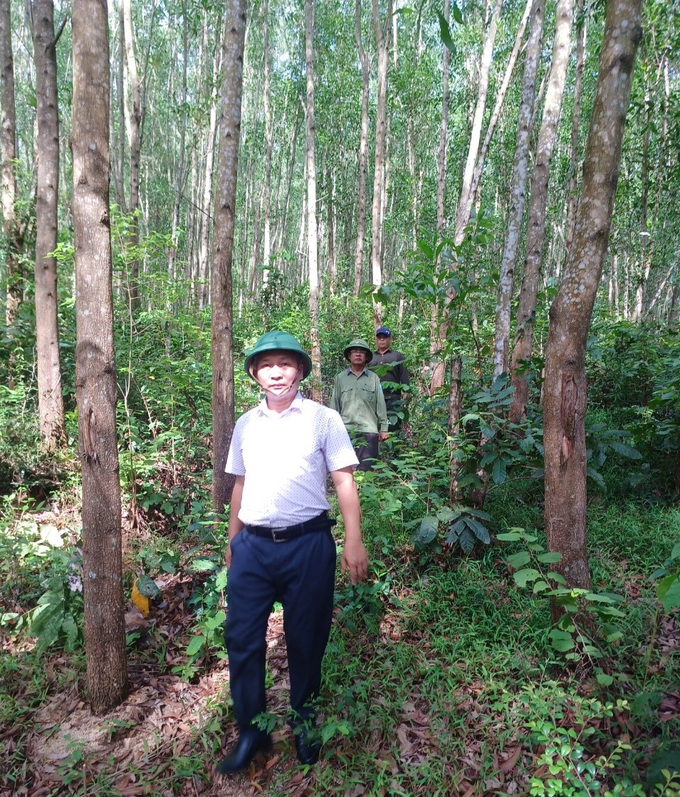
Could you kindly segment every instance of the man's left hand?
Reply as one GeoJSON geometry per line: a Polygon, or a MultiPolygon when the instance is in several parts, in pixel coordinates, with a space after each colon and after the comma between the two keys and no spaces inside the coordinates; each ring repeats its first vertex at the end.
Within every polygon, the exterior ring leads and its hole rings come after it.
{"type": "Polygon", "coordinates": [[[380,431],[379,434],[379,442],[383,442],[388,439],[389,435],[389,433],[385,431],[380,431]]]}
{"type": "Polygon", "coordinates": [[[368,559],[366,549],[362,541],[358,541],[346,540],[342,553],[341,562],[341,568],[342,572],[349,572],[351,582],[355,585],[362,582],[367,578],[368,572],[368,559]]]}

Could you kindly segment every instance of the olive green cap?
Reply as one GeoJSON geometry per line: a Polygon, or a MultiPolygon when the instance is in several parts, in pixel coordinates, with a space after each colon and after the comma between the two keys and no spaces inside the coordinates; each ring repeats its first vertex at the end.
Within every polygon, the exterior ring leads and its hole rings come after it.
{"type": "Polygon", "coordinates": [[[273,351],[285,351],[292,352],[301,357],[303,364],[303,375],[302,380],[306,378],[312,370],[312,362],[310,357],[295,337],[289,333],[277,330],[273,330],[264,334],[258,339],[253,347],[247,354],[244,364],[246,373],[253,378],[250,372],[250,366],[254,357],[261,353],[273,351]]]}
{"type": "Polygon", "coordinates": [[[344,350],[344,357],[349,360],[349,353],[351,349],[356,348],[360,348],[366,350],[368,356],[368,360],[371,360],[373,356],[373,352],[366,341],[362,339],[353,339],[344,350]]]}

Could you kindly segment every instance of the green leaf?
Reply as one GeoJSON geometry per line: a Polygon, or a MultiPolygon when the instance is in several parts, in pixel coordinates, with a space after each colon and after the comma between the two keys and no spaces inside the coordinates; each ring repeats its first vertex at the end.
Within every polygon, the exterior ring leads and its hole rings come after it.
{"type": "Polygon", "coordinates": [[[629,459],[639,460],[642,459],[642,455],[633,447],[612,439],[609,444],[612,449],[619,454],[629,459]]]}
{"type": "Polygon", "coordinates": [[[206,640],[205,636],[201,635],[195,635],[190,641],[187,647],[187,651],[186,652],[189,657],[194,656],[201,651],[205,644],[206,640]]]}
{"type": "Polygon", "coordinates": [[[439,10],[437,12],[440,28],[440,37],[442,42],[452,54],[455,54],[455,45],[452,38],[449,24],[443,14],[439,10]]]}
{"type": "Polygon", "coordinates": [[[495,484],[503,484],[507,477],[507,465],[505,460],[499,457],[493,464],[492,473],[492,478],[495,484]]]}
{"type": "Polygon", "coordinates": [[[456,2],[454,1],[451,6],[451,12],[454,19],[458,24],[463,24],[463,18],[462,13],[456,2]]]}
{"type": "Polygon", "coordinates": [[[520,534],[516,532],[505,532],[496,535],[496,539],[503,541],[509,541],[507,542],[518,541],[522,539],[520,534]]]}
{"type": "Polygon", "coordinates": [[[527,568],[518,571],[514,575],[514,580],[519,587],[525,587],[530,582],[540,578],[541,575],[539,571],[533,568],[527,568]]]}
{"type": "Polygon", "coordinates": [[[551,645],[554,649],[560,652],[566,652],[573,649],[575,645],[571,634],[557,629],[552,629],[549,636],[551,645]]]}
{"type": "Polygon", "coordinates": [[[540,580],[535,582],[533,589],[533,594],[537,594],[546,590],[549,589],[549,585],[543,580],[540,580]]]}
{"type": "Polygon", "coordinates": [[[436,517],[440,522],[445,523],[450,523],[455,519],[460,516],[460,511],[455,511],[449,507],[442,507],[437,513],[436,517]]]}
{"type": "Polygon", "coordinates": [[[201,572],[218,570],[219,564],[212,560],[203,558],[199,558],[194,561],[192,565],[192,570],[201,572]]]}
{"type": "Polygon", "coordinates": [[[537,555],[537,560],[542,563],[556,563],[560,561],[562,557],[562,554],[558,552],[548,552],[537,555]]]}
{"type": "Polygon", "coordinates": [[[140,574],[137,579],[137,588],[142,595],[149,598],[154,598],[160,595],[160,590],[155,581],[145,574],[140,574]]]}
{"type": "Polygon", "coordinates": [[[592,467],[587,467],[587,475],[595,481],[600,487],[605,488],[605,483],[604,479],[601,474],[592,467]]]}
{"type": "Polygon", "coordinates": [[[435,516],[425,516],[421,521],[419,529],[414,533],[413,538],[416,545],[425,546],[432,542],[436,538],[438,530],[438,522],[435,516]]]}
{"type": "Polygon", "coordinates": [[[471,553],[474,548],[475,539],[473,535],[469,530],[470,529],[465,528],[459,537],[459,543],[463,551],[467,556],[471,553]]]}
{"type": "Polygon", "coordinates": [[[226,618],[226,614],[224,610],[218,610],[213,616],[209,617],[205,620],[205,627],[210,630],[213,631],[220,627],[224,625],[226,618]]]}
{"type": "Polygon", "coordinates": [[[507,557],[506,561],[513,569],[518,570],[523,567],[531,561],[531,557],[529,553],[525,551],[522,551],[507,557]]]}
{"type": "Polygon", "coordinates": [[[227,572],[226,568],[222,568],[217,574],[215,580],[215,590],[221,591],[225,589],[227,584],[227,572]]]}
{"type": "Polygon", "coordinates": [[[566,580],[562,574],[558,572],[554,571],[550,571],[546,574],[548,578],[557,583],[564,586],[566,585],[566,580]]]}
{"type": "Polygon", "coordinates": [[[611,686],[614,682],[614,675],[609,675],[605,672],[597,672],[599,673],[595,676],[595,680],[602,686],[611,686]]]}
{"type": "Polygon", "coordinates": [[[490,535],[488,529],[481,523],[477,520],[472,518],[466,518],[466,524],[480,541],[481,542],[488,545],[490,542],[490,535]]]}
{"type": "Polygon", "coordinates": [[[677,574],[672,574],[661,580],[657,586],[657,597],[667,612],[680,606],[680,579],[677,574]]]}

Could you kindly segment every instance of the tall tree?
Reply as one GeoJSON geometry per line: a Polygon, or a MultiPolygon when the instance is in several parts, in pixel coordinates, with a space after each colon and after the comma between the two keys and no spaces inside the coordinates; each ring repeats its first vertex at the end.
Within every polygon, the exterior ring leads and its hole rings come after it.
{"type": "Polygon", "coordinates": [[[623,133],[629,101],[635,55],[642,34],[640,24],[641,0],[608,0],[596,93],[585,154],[582,192],[579,202],[573,243],[567,257],[559,291],[551,308],[544,387],[545,513],[548,548],[563,555],[559,566],[570,586],[589,588],[590,576],[586,547],[586,486],[587,464],[585,433],[587,394],[585,352],[590,323],[607,247],[620,164],[623,133]]]}
{"type": "MultiPolygon", "coordinates": [[[[11,329],[16,316],[23,292],[23,281],[20,261],[21,239],[15,209],[16,187],[15,167],[16,151],[16,119],[14,65],[12,46],[10,0],[0,0],[0,101],[2,108],[1,152],[2,162],[2,176],[1,197],[3,218],[2,227],[7,251],[6,258],[6,296],[5,319],[7,327],[11,329]]],[[[10,370],[10,384],[13,376],[10,370]]]]}
{"type": "Polygon", "coordinates": [[[82,520],[84,588],[84,628],[88,690],[92,711],[102,713],[121,703],[127,684],[121,545],[121,508],[116,419],[117,388],[113,336],[112,266],[109,203],[109,53],[106,3],[99,0],[73,0],[73,113],[71,141],[73,161],[73,214],[75,245],[76,291],[76,394],[78,409],[79,452],[82,466],[82,520]]]}
{"type": "MultiPolygon", "coordinates": [[[[371,262],[372,284],[379,288],[382,283],[382,211],[384,202],[387,124],[387,88],[389,53],[392,21],[392,0],[388,0],[386,17],[384,27],[380,18],[379,0],[372,0],[372,11],[377,53],[377,87],[375,135],[374,180],[373,186],[371,262]]],[[[379,305],[375,305],[376,324],[380,323],[380,312],[379,305]]]]}
{"type": "Polygon", "coordinates": [[[528,393],[528,378],[523,368],[531,357],[533,342],[533,328],[541,265],[544,247],[550,171],[552,157],[557,138],[557,130],[569,60],[574,0],[558,0],[556,11],[556,24],[550,72],[544,104],[543,115],[538,137],[527,222],[527,234],[526,251],[517,315],[515,338],[511,360],[511,379],[515,392],[509,415],[514,422],[524,416],[528,393]]]}
{"type": "Polygon", "coordinates": [[[245,0],[234,0],[226,6],[222,66],[222,101],[219,128],[220,142],[219,146],[211,279],[212,330],[211,335],[213,377],[212,389],[213,443],[213,510],[220,516],[231,499],[233,479],[224,472],[235,421],[234,402],[233,320],[233,286],[232,275],[239,146],[240,141],[246,9],[245,0]]]}
{"type": "Polygon", "coordinates": [[[264,32],[263,54],[264,60],[264,95],[263,99],[264,107],[265,155],[265,176],[263,198],[264,205],[263,212],[263,285],[267,284],[268,280],[271,252],[271,183],[273,140],[273,129],[271,103],[271,70],[269,10],[269,0],[263,0],[262,9],[264,32]]]}
{"type": "Polygon", "coordinates": [[[54,451],[64,436],[64,413],[61,383],[58,322],[57,263],[53,253],[57,247],[58,224],[59,150],[59,123],[57,85],[56,41],[54,29],[54,11],[53,0],[34,0],[32,7],[33,41],[36,73],[38,171],[37,176],[35,290],[39,420],[42,437],[48,451],[54,451]]]}
{"type": "Polygon", "coordinates": [[[462,242],[470,214],[472,182],[475,164],[479,151],[482,127],[486,104],[493,51],[502,5],[502,0],[495,0],[492,14],[486,34],[477,76],[477,97],[460,194],[456,216],[455,235],[455,242],[457,246],[462,242]]]}
{"type": "Polygon", "coordinates": [[[358,162],[357,224],[354,266],[354,274],[353,293],[357,297],[360,290],[362,277],[365,242],[366,210],[366,194],[368,155],[368,143],[370,72],[370,62],[362,41],[361,10],[361,0],[355,0],[355,36],[362,74],[361,111],[358,162]]]}
{"type": "Polygon", "coordinates": [[[126,210],[130,217],[128,237],[129,256],[128,261],[129,274],[128,279],[130,301],[132,308],[138,308],[140,303],[139,288],[139,260],[137,252],[139,240],[140,177],[142,134],[144,115],[140,82],[137,65],[131,4],[131,0],[122,0],[121,10],[122,18],[121,34],[123,38],[124,72],[126,79],[123,85],[130,97],[124,105],[125,115],[125,124],[129,141],[130,159],[129,201],[126,210]]]}
{"type": "Polygon", "coordinates": [[[309,290],[310,336],[312,364],[312,396],[316,401],[321,401],[321,357],[319,331],[319,292],[318,245],[316,207],[316,170],[314,84],[313,36],[314,28],[314,9],[313,0],[305,0],[305,41],[306,63],[306,159],[307,203],[307,234],[309,290]]]}
{"type": "Polygon", "coordinates": [[[493,368],[493,379],[508,371],[511,307],[514,272],[518,255],[522,220],[524,211],[531,129],[531,123],[545,11],[545,0],[534,0],[531,12],[531,24],[526,49],[522,88],[518,118],[514,160],[510,186],[510,203],[500,270],[494,339],[493,368]]]}

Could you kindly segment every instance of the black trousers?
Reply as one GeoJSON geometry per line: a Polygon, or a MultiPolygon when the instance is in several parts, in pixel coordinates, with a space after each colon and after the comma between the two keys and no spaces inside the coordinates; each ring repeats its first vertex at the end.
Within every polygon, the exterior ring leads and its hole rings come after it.
{"type": "Polygon", "coordinates": [[[303,721],[313,716],[312,704],[319,692],[322,660],[328,640],[332,620],[336,551],[329,520],[328,527],[281,543],[253,535],[246,527],[232,540],[232,562],[228,577],[228,606],[225,636],[229,659],[230,685],[236,719],[240,730],[248,729],[257,714],[266,711],[265,678],[266,636],[268,618],[275,600],[282,602],[290,681],[290,701],[294,721],[303,721]]]}
{"type": "Polygon", "coordinates": [[[377,433],[368,433],[352,432],[352,440],[359,463],[357,470],[362,471],[368,471],[372,470],[374,463],[378,456],[378,446],[379,442],[377,433]]]}

